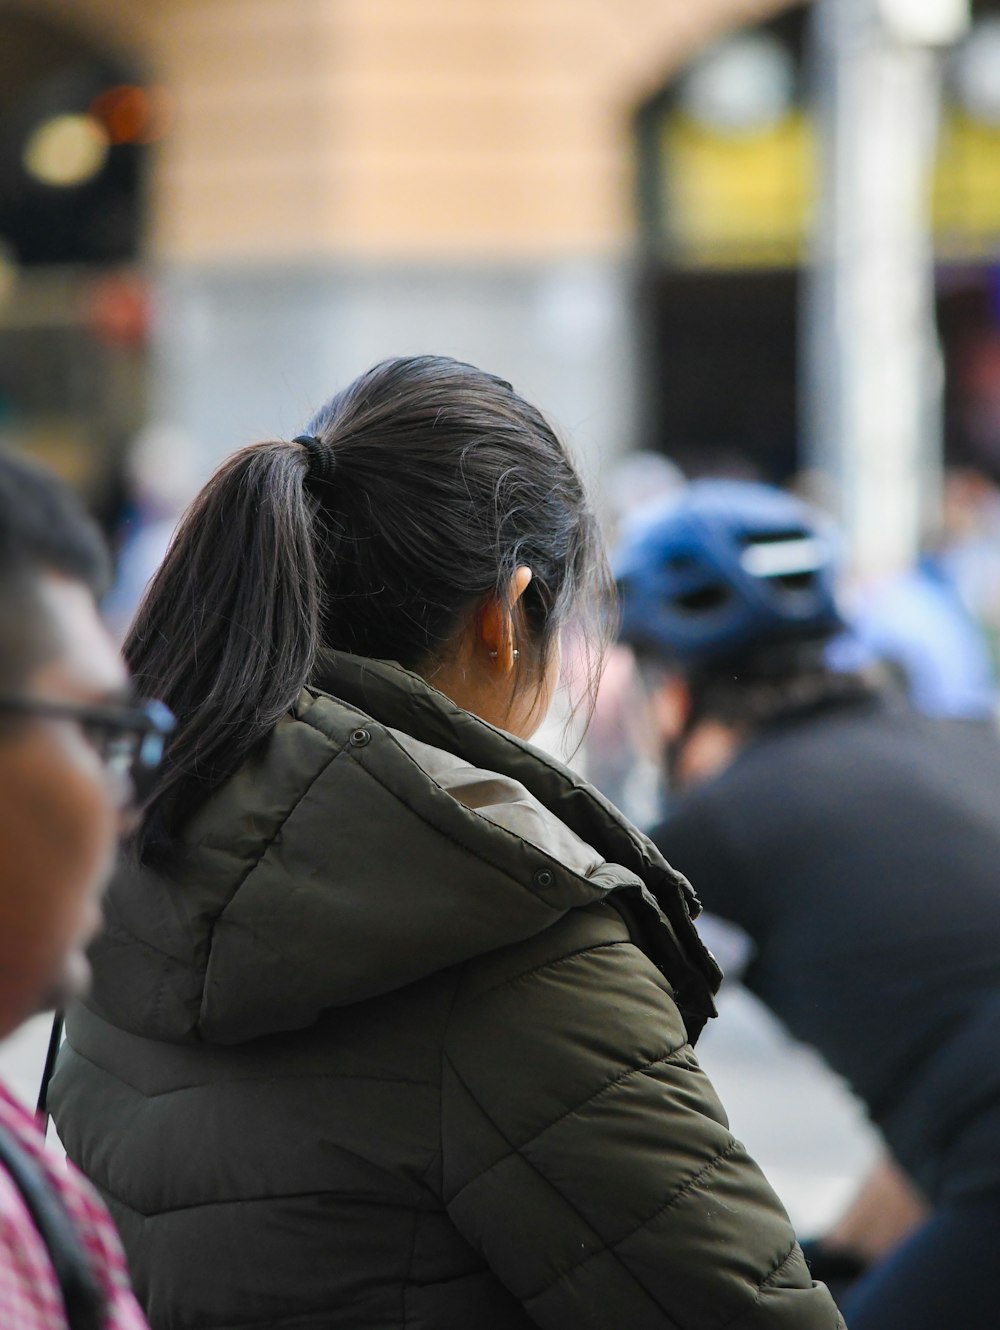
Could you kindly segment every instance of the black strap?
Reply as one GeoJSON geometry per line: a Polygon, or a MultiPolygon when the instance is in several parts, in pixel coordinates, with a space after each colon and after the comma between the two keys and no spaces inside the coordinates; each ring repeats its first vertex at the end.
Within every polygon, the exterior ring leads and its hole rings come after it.
{"type": "Polygon", "coordinates": [[[8,1133],[0,1129],[0,1162],[18,1189],[49,1254],[61,1293],[69,1330],[100,1330],[104,1323],[104,1300],[95,1277],[62,1199],[48,1181],[38,1164],[8,1133]]]}
{"type": "Polygon", "coordinates": [[[48,1101],[48,1090],[61,1044],[64,1026],[63,1012],[60,1008],[54,1013],[40,1085],[36,1108],[36,1114],[43,1136],[47,1133],[49,1121],[48,1101]]]}

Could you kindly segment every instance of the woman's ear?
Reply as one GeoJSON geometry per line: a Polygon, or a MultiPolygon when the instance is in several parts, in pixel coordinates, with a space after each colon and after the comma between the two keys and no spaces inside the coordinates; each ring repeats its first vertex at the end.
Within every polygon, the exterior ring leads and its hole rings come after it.
{"type": "Polygon", "coordinates": [[[506,599],[490,595],[479,612],[478,627],[481,644],[489,659],[501,673],[510,673],[520,652],[515,640],[513,611],[532,579],[531,569],[522,565],[517,568],[511,578],[506,599]]]}
{"type": "Polygon", "coordinates": [[[511,579],[509,593],[509,608],[512,609],[520,599],[533,579],[532,569],[522,564],[515,571],[511,579]]]}

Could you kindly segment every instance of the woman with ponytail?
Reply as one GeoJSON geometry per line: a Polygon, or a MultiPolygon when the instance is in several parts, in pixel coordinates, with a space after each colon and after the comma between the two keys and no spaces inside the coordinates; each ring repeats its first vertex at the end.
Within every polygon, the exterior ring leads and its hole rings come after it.
{"type": "Polygon", "coordinates": [[[526,1326],[834,1330],[840,1319],[825,1289],[812,1283],[780,1205],[736,1140],[690,1049],[712,1007],[718,973],[691,925],[696,900],[651,844],[584,782],[527,742],[544,717],[559,675],[561,638],[570,622],[597,662],[611,615],[611,588],[598,532],[573,465],[545,420],[502,380],[451,360],[424,357],[383,362],[335,397],[296,440],[249,447],[228,460],[192,505],[138,615],[125,649],[139,689],[163,698],[179,718],[154,795],[110,892],[105,932],[93,951],[93,995],[67,1015],[68,1040],[49,1097],[66,1150],[103,1191],[120,1226],[137,1288],[154,1330],[330,1329],[510,1330],[526,1326]]]}

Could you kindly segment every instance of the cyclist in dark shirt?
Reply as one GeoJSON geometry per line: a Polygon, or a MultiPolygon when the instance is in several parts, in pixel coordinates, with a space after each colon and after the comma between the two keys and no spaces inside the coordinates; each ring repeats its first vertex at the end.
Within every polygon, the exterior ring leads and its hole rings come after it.
{"type": "Polygon", "coordinates": [[[707,910],[741,926],[755,947],[744,981],[796,1035],[816,1048],[864,1101],[893,1158],[927,1201],[927,1216],[892,1253],[860,1279],[842,1305],[851,1330],[980,1330],[998,1323],[992,1267],[1000,1218],[1000,745],[990,725],[922,718],[901,698],[858,674],[836,673],[827,666],[828,643],[843,630],[833,594],[834,543],[822,519],[799,501],[765,486],[709,481],[691,484],[680,499],[641,518],[624,539],[616,563],[622,597],[622,638],[633,646],[660,722],[673,793],[669,819],[653,833],[657,844],[693,883],[707,910]]]}

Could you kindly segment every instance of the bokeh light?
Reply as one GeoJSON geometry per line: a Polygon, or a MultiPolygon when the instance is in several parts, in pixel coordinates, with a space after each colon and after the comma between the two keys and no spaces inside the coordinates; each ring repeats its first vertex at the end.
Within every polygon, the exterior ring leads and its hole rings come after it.
{"type": "Polygon", "coordinates": [[[105,90],[94,99],[90,107],[90,115],[103,126],[111,144],[147,144],[162,138],[169,128],[173,113],[172,102],[165,88],[154,86],[146,87],[124,83],[105,90]]]}
{"type": "Polygon", "coordinates": [[[696,62],[681,85],[681,102],[692,119],[706,128],[722,134],[757,133],[779,122],[787,115],[795,96],[795,72],[793,58],[783,43],[768,32],[749,32],[718,44],[696,62]]]}
{"type": "Polygon", "coordinates": [[[46,185],[65,188],[79,186],[86,183],[100,173],[106,162],[109,146],[108,137],[102,125],[90,115],[62,114],[47,119],[35,128],[28,138],[24,148],[23,159],[25,168],[34,179],[46,185]]]}
{"type": "Polygon", "coordinates": [[[955,53],[954,71],[958,94],[964,109],[973,117],[991,125],[1000,125],[1000,17],[990,16],[976,22],[968,39],[955,53]]]}

